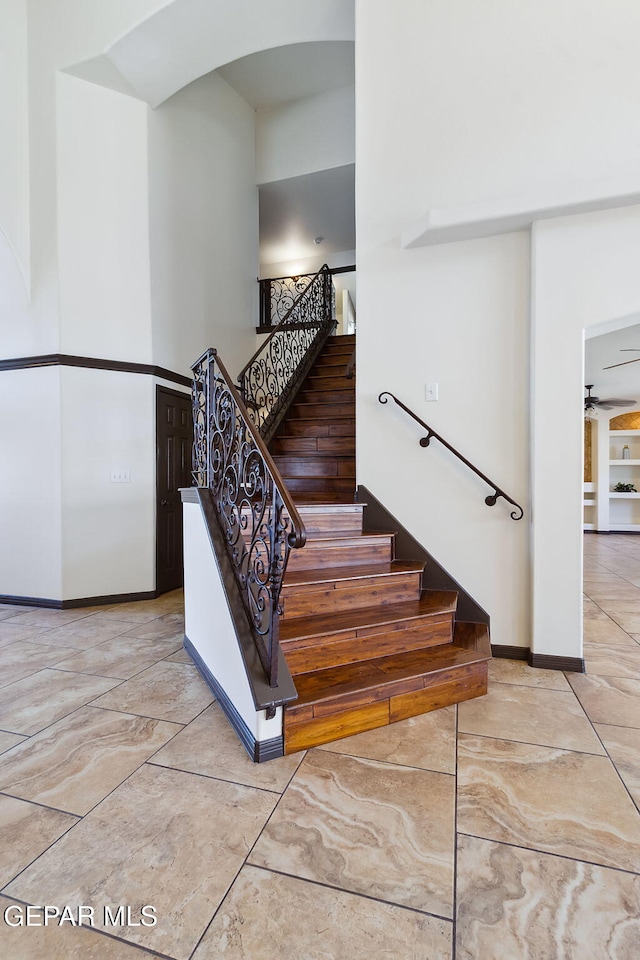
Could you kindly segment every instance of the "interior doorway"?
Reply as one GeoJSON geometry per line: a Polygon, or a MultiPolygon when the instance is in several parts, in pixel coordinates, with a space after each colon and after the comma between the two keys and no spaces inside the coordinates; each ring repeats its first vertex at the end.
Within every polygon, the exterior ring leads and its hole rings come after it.
{"type": "Polygon", "coordinates": [[[180,587],[183,583],[183,552],[182,507],[179,488],[191,486],[191,458],[193,435],[191,395],[157,385],[156,393],[156,593],[161,594],[180,587]]]}

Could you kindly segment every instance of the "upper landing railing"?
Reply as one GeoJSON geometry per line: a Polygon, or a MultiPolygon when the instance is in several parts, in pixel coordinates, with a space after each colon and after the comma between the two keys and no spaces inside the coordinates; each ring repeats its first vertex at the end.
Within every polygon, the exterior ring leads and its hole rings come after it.
{"type": "Polygon", "coordinates": [[[485,498],[485,503],[489,506],[494,506],[499,498],[503,498],[517,509],[510,512],[510,517],[514,520],[521,520],[524,514],[523,508],[502,489],[435,431],[422,420],[392,393],[384,391],[378,397],[380,403],[386,404],[390,398],[411,417],[427,431],[426,435],[419,440],[420,445],[425,448],[429,446],[431,439],[436,439],[441,443],[474,473],[493,489],[493,493],[485,498]]]}
{"type": "Polygon", "coordinates": [[[335,323],[334,289],[329,268],[325,264],[293,301],[280,321],[239,374],[239,390],[250,417],[266,443],[270,440],[291,401],[301,384],[335,323]]]}

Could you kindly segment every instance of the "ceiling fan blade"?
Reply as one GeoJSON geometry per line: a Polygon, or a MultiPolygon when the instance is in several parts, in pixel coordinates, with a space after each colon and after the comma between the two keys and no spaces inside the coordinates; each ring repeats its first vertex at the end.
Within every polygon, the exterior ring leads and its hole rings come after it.
{"type": "Polygon", "coordinates": [[[599,401],[598,400],[598,405],[605,409],[611,409],[615,407],[635,406],[636,401],[630,400],[624,400],[616,398],[605,398],[599,401]]]}
{"type": "Polygon", "coordinates": [[[626,365],[637,362],[640,362],[640,358],[636,358],[636,359],[631,360],[612,365],[610,365],[602,369],[610,369],[624,365],[626,365]]]}

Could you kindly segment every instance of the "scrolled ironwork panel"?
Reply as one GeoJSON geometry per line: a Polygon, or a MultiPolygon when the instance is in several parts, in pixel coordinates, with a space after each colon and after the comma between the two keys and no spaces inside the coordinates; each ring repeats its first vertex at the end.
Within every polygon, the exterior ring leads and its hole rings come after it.
{"type": "MultiPolygon", "coordinates": [[[[307,372],[308,362],[334,322],[335,308],[335,293],[329,269],[325,266],[312,279],[293,302],[273,332],[242,371],[239,378],[241,394],[250,416],[262,435],[268,437],[277,417],[285,409],[307,372]]],[[[305,281],[309,278],[296,278],[305,281]]]]}
{"type": "Polygon", "coordinates": [[[228,552],[252,628],[257,649],[265,672],[272,686],[277,682],[279,597],[291,546],[304,544],[304,533],[296,533],[291,517],[292,507],[288,510],[268,460],[268,454],[243,413],[240,400],[215,352],[209,351],[194,365],[194,478],[199,485],[209,486],[228,552]]]}

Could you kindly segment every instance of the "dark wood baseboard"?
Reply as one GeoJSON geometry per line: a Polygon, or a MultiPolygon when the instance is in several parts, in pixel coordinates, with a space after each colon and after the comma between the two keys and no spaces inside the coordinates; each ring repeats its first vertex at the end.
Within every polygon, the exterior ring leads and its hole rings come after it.
{"type": "Polygon", "coordinates": [[[572,672],[585,673],[585,663],[584,658],[549,655],[533,653],[528,647],[519,647],[507,645],[492,645],[492,657],[497,658],[503,658],[524,661],[528,662],[529,666],[540,669],[557,670],[572,672]]]}
{"type": "Polygon", "coordinates": [[[531,653],[529,657],[529,662],[530,666],[538,668],[564,671],[571,672],[585,673],[585,663],[584,658],[574,657],[568,657],[531,653]]]}
{"type": "Polygon", "coordinates": [[[491,647],[492,656],[495,658],[501,658],[528,661],[530,657],[530,651],[529,647],[521,647],[510,645],[498,645],[492,644],[491,647]]]}
{"type": "Polygon", "coordinates": [[[54,609],[73,609],[93,606],[108,605],[154,599],[159,596],[156,590],[152,591],[72,599],[68,600],[59,600],[24,596],[6,595],[0,595],[0,604],[27,606],[54,609]]]}
{"type": "Polygon", "coordinates": [[[284,756],[284,741],[283,736],[263,741],[258,741],[248,727],[225,692],[200,656],[190,639],[185,634],[183,646],[186,651],[190,656],[207,685],[215,697],[246,750],[251,760],[259,763],[284,756]]]}

